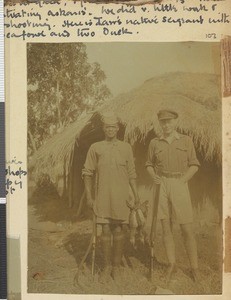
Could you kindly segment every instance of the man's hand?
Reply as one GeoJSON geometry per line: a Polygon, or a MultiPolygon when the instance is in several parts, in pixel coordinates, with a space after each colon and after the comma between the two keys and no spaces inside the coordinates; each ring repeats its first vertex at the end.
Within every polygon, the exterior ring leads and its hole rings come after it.
{"type": "Polygon", "coordinates": [[[198,166],[196,166],[192,165],[192,167],[191,165],[185,174],[183,174],[183,175],[180,179],[179,177],[180,182],[185,184],[186,183],[191,179],[198,170],[198,166]]]}
{"type": "Polygon", "coordinates": [[[129,206],[131,210],[132,209],[136,209],[135,210],[139,207],[140,203],[140,201],[137,189],[136,180],[137,179],[130,179],[129,182],[134,196],[135,202],[134,200],[134,205],[129,206]]]}
{"type": "Polygon", "coordinates": [[[187,183],[187,179],[182,176],[182,177],[178,179],[181,184],[186,184],[187,183]]]}
{"type": "Polygon", "coordinates": [[[155,184],[160,184],[161,182],[161,177],[156,174],[153,167],[152,166],[148,166],[147,168],[147,172],[148,172],[152,180],[155,184]]]}
{"type": "Polygon", "coordinates": [[[136,200],[134,204],[134,205],[133,209],[136,210],[140,207],[140,200],[136,200]]]}
{"type": "Polygon", "coordinates": [[[161,183],[161,179],[160,176],[159,176],[155,174],[153,176],[152,174],[152,179],[155,184],[160,184],[161,183]]]}

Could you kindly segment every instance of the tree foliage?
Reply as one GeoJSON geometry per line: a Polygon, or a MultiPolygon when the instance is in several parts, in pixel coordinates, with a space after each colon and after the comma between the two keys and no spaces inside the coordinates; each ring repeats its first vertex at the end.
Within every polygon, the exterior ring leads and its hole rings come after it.
{"type": "Polygon", "coordinates": [[[84,111],[94,110],[97,106],[101,104],[110,96],[110,92],[104,82],[106,78],[105,74],[98,63],[89,64],[85,45],[81,43],[54,43],[46,44],[35,43],[28,44],[27,55],[28,72],[27,76],[28,80],[28,144],[31,151],[35,150],[43,143],[45,139],[57,132],[62,131],[64,127],[76,120],[80,114],[84,111]]]}

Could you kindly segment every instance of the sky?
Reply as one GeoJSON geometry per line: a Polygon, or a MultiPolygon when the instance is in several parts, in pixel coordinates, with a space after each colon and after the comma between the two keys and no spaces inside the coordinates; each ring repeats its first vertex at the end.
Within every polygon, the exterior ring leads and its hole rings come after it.
{"type": "Polygon", "coordinates": [[[113,43],[86,43],[87,49],[86,48],[89,62],[98,62],[107,76],[106,83],[114,97],[121,93],[126,92],[141,85],[146,80],[165,73],[182,71],[180,72],[205,73],[220,73],[219,58],[219,43],[188,42],[168,43],[143,43],[129,42],[119,43],[115,42],[113,43]]]}

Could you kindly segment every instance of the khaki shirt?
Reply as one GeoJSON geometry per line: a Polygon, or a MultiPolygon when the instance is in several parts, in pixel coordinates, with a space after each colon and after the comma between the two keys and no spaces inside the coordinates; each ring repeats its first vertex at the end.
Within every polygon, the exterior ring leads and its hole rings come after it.
{"type": "Polygon", "coordinates": [[[158,174],[158,171],[166,172],[179,173],[184,173],[188,170],[189,166],[195,165],[199,166],[200,164],[196,156],[195,149],[192,140],[189,136],[181,134],[175,132],[174,137],[172,142],[170,143],[162,137],[158,138],[154,138],[149,145],[147,161],[145,165],[154,167],[155,170],[158,174]]]}
{"type": "Polygon", "coordinates": [[[127,220],[129,212],[129,209],[126,202],[129,200],[129,179],[135,179],[136,175],[133,155],[131,147],[128,143],[117,140],[114,142],[103,141],[92,144],[88,151],[83,171],[82,172],[83,176],[95,176],[96,183],[95,188],[95,194],[94,211],[98,217],[109,218],[119,220],[127,220]]]}

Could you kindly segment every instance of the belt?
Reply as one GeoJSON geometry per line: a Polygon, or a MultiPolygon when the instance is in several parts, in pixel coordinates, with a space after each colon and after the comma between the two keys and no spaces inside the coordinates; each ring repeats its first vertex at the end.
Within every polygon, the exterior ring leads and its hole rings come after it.
{"type": "Polygon", "coordinates": [[[158,170],[157,173],[160,177],[161,176],[168,178],[181,178],[183,175],[183,173],[179,172],[171,172],[158,170]]]}

